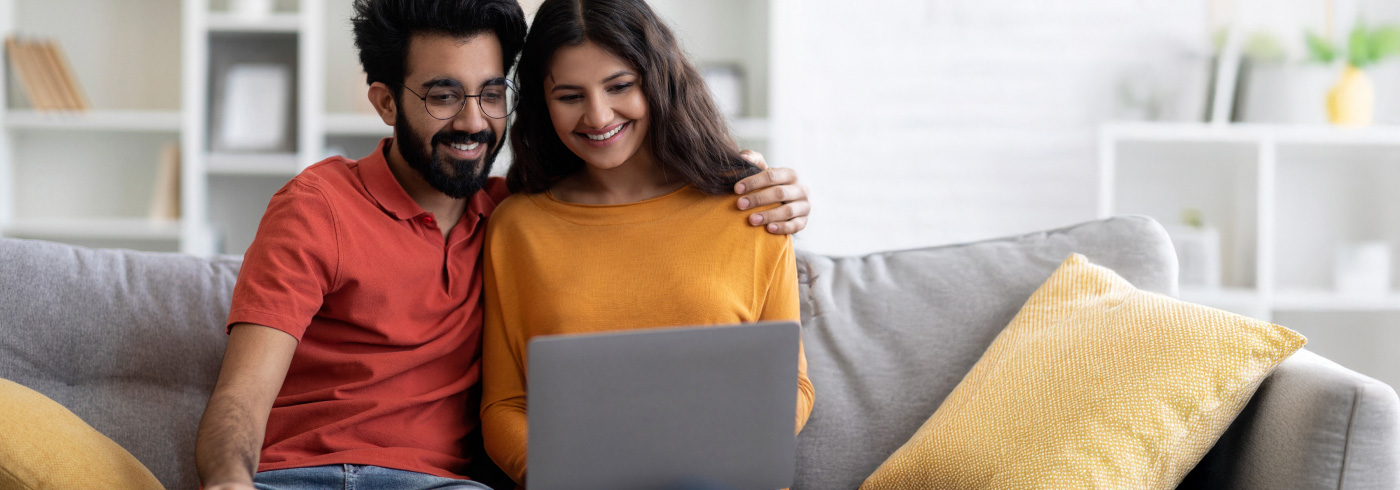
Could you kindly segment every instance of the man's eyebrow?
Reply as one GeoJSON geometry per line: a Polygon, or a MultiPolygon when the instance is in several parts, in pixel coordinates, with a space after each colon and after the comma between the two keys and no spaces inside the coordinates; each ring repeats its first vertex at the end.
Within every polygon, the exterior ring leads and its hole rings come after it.
{"type": "MultiPolygon", "coordinates": [[[[607,83],[618,78],[629,75],[635,75],[634,73],[628,70],[621,70],[603,79],[601,83],[607,83]]],[[[582,90],[582,87],[577,85],[563,84],[555,85],[550,91],[551,93],[562,90],[582,90]]]]}
{"type": "Polygon", "coordinates": [[[453,86],[460,87],[462,86],[460,82],[454,79],[445,77],[440,77],[425,81],[421,85],[422,88],[430,88],[440,86],[453,86]]]}

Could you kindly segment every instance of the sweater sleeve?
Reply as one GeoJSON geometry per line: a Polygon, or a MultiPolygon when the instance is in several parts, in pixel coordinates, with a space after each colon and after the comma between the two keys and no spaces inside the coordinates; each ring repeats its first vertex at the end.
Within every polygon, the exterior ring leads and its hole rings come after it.
{"type": "Polygon", "coordinates": [[[502,286],[497,270],[503,261],[493,253],[492,236],[489,232],[483,254],[485,313],[483,337],[483,394],[481,410],[482,433],[486,452],[495,463],[518,484],[523,485],[526,472],[527,440],[527,411],[524,361],[520,327],[511,323],[515,312],[507,307],[520,305],[514,297],[503,297],[512,294],[510,288],[502,286]]]}
{"type": "MultiPolygon", "coordinates": [[[[770,278],[759,317],[760,321],[774,321],[783,320],[800,321],[800,304],[797,280],[795,256],[791,238],[783,237],[783,245],[771,267],[770,278]]],[[[813,406],[815,394],[814,389],[807,375],[807,364],[804,347],[799,338],[797,410],[795,417],[795,433],[799,433],[809,417],[813,406]]]]}

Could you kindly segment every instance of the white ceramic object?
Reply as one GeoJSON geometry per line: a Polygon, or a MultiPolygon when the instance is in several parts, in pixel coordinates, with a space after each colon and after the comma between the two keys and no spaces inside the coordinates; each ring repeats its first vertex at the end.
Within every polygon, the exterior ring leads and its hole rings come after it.
{"type": "Polygon", "coordinates": [[[1389,293],[1391,288],[1391,251],[1389,242],[1379,241],[1345,243],[1338,246],[1336,254],[1335,285],[1338,292],[1346,295],[1367,296],[1381,296],[1389,293]]]}

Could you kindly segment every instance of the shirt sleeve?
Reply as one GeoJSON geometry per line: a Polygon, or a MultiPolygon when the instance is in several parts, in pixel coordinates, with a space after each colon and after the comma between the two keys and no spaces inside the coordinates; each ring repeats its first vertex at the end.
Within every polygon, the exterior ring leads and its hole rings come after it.
{"type": "Polygon", "coordinates": [[[254,240],[247,251],[234,289],[226,330],[236,323],[253,323],[284,331],[300,341],[315,314],[321,308],[324,298],[334,287],[338,270],[339,253],[337,228],[332,207],[320,190],[299,180],[294,180],[274,194],[260,223],[254,240]]]}
{"type": "Polygon", "coordinates": [[[504,305],[518,305],[518,298],[504,298],[512,289],[503,286],[497,272],[501,258],[496,256],[493,235],[489,226],[483,253],[483,266],[485,307],[483,339],[482,383],[483,393],[481,412],[482,433],[486,452],[497,465],[518,484],[524,485],[527,465],[527,397],[521,327],[511,320],[517,316],[504,305]]]}
{"type": "MultiPolygon", "coordinates": [[[[760,321],[800,321],[800,302],[794,249],[790,237],[783,237],[783,244],[769,272],[769,281],[759,317],[760,321]]],[[[814,389],[807,375],[807,364],[804,346],[799,338],[797,409],[795,417],[795,433],[800,432],[810,415],[814,401],[814,389]]]]}

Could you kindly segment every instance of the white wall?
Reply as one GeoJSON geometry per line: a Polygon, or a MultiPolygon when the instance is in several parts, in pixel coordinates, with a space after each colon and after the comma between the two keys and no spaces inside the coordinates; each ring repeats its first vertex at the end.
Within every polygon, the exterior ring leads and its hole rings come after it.
{"type": "Polygon", "coordinates": [[[770,94],[775,136],[772,160],[796,168],[813,191],[814,213],[807,231],[798,238],[800,247],[825,253],[852,254],[1022,233],[1094,218],[1096,178],[1095,127],[1116,114],[1120,78],[1129,77],[1162,92],[1165,112],[1186,117],[1176,101],[1203,108],[1201,97],[1179,89],[1204,82],[1197,68],[1207,67],[1207,4],[1203,1],[1163,0],[886,0],[853,4],[842,0],[775,0],[770,94]]]}

